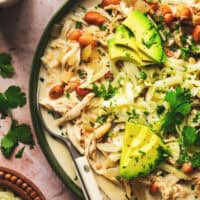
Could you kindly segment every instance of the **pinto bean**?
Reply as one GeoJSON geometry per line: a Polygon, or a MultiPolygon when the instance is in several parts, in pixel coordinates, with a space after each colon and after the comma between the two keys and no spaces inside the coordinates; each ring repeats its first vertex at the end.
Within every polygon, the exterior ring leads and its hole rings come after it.
{"type": "Polygon", "coordinates": [[[86,34],[82,35],[79,39],[79,42],[82,47],[89,46],[87,45],[97,46],[97,42],[95,41],[92,35],[88,34],[86,34]]]}
{"type": "Polygon", "coordinates": [[[167,24],[169,24],[173,22],[174,18],[173,14],[171,13],[166,13],[163,17],[163,21],[167,24]]]}
{"type": "Polygon", "coordinates": [[[184,163],[182,166],[181,170],[183,171],[181,172],[187,173],[191,173],[193,171],[193,167],[191,162],[187,162],[189,163],[184,163]]]}
{"type": "Polygon", "coordinates": [[[119,5],[120,4],[120,0],[103,0],[101,4],[103,8],[104,7],[111,5],[119,5]]]}
{"type": "Polygon", "coordinates": [[[195,27],[193,31],[193,38],[195,42],[199,42],[200,40],[200,25],[199,25],[195,26],[195,27]]]}
{"type": "Polygon", "coordinates": [[[158,4],[159,3],[153,3],[149,4],[149,13],[152,15],[157,11],[159,7],[158,4]]]}
{"type": "Polygon", "coordinates": [[[176,17],[182,19],[191,19],[192,17],[192,13],[190,9],[190,8],[187,7],[183,5],[179,5],[177,8],[176,17]]]}
{"type": "Polygon", "coordinates": [[[161,4],[160,7],[161,11],[163,16],[168,13],[172,13],[172,10],[169,5],[165,4],[161,4]]]}
{"type": "Polygon", "coordinates": [[[98,12],[94,11],[88,11],[85,16],[84,19],[88,24],[91,24],[99,26],[105,23],[106,22],[106,18],[98,12]]]}
{"type": "Polygon", "coordinates": [[[156,194],[159,190],[159,188],[157,184],[153,183],[150,188],[150,192],[152,195],[156,194]]]}
{"type": "Polygon", "coordinates": [[[64,86],[62,85],[58,85],[54,86],[54,87],[50,89],[49,95],[51,99],[56,99],[60,97],[64,94],[64,86]]]}
{"type": "Polygon", "coordinates": [[[68,35],[67,39],[73,41],[78,41],[82,34],[82,31],[80,29],[76,29],[74,30],[68,35]]]}

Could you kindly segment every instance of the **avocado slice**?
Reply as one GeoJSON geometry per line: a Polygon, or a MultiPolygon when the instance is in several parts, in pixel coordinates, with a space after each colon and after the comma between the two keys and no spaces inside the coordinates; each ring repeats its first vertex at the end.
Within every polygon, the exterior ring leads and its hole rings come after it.
{"type": "Polygon", "coordinates": [[[168,154],[165,146],[160,138],[153,132],[147,127],[139,124],[131,123],[127,123],[125,133],[124,140],[121,157],[120,162],[120,176],[124,178],[129,179],[136,178],[136,177],[148,175],[150,173],[165,159],[167,154],[168,154]]]}
{"type": "Polygon", "coordinates": [[[131,49],[136,52],[142,61],[148,64],[156,63],[155,62],[155,61],[147,55],[140,50],[137,46],[136,38],[135,37],[131,31],[128,28],[123,25],[120,25],[116,28],[115,39],[117,45],[121,45],[125,47],[127,47],[131,49]]]}
{"type": "Polygon", "coordinates": [[[127,61],[134,62],[139,65],[142,65],[142,63],[139,56],[138,56],[136,52],[130,49],[123,46],[118,45],[116,44],[116,40],[114,38],[110,38],[108,41],[108,49],[109,55],[111,60],[123,60],[127,61]]]}
{"type": "Polygon", "coordinates": [[[131,30],[135,36],[137,45],[141,51],[142,51],[147,55],[154,60],[159,63],[161,63],[165,62],[166,58],[162,44],[162,41],[160,36],[150,19],[141,12],[137,10],[134,10],[123,23],[123,24],[131,30]]]}

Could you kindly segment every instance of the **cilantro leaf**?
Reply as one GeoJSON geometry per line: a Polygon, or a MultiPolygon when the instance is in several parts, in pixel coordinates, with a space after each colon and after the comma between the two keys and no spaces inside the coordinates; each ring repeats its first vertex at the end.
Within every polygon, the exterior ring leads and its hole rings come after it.
{"type": "Polygon", "coordinates": [[[15,158],[22,158],[25,147],[26,146],[23,147],[16,153],[15,158]]]}
{"type": "Polygon", "coordinates": [[[31,132],[30,127],[24,124],[20,125],[18,125],[16,121],[12,121],[12,124],[9,131],[8,132],[3,138],[1,141],[1,150],[5,157],[9,158],[12,154],[15,148],[18,144],[18,142],[20,142],[24,144],[30,145],[31,147],[34,145],[34,141],[31,132]]]}
{"type": "Polygon", "coordinates": [[[189,126],[185,126],[183,130],[183,134],[182,132],[183,138],[183,144],[186,148],[187,147],[194,144],[196,140],[197,136],[196,129],[193,127],[189,126]]]}
{"type": "Polygon", "coordinates": [[[181,104],[184,103],[190,102],[191,96],[190,91],[188,90],[184,90],[183,88],[179,87],[177,87],[175,91],[171,91],[167,92],[166,97],[165,95],[165,100],[169,103],[172,109],[174,109],[181,104]]]}
{"type": "Polygon", "coordinates": [[[10,107],[11,108],[15,108],[19,106],[21,107],[25,105],[26,104],[26,100],[25,93],[21,92],[21,89],[19,87],[15,86],[12,86],[8,88],[5,93],[8,103],[10,107]]]}
{"type": "Polygon", "coordinates": [[[189,90],[185,90],[182,88],[178,87],[175,91],[170,91],[166,93],[165,100],[169,103],[170,107],[169,111],[166,114],[162,121],[162,129],[164,132],[165,133],[171,133],[176,132],[176,126],[181,124],[183,121],[186,115],[189,114],[189,113],[191,109],[191,95],[189,90]]]}
{"type": "Polygon", "coordinates": [[[2,93],[0,93],[0,113],[3,113],[1,114],[6,115],[7,111],[8,111],[9,107],[7,100],[4,94],[2,93]]]}
{"type": "Polygon", "coordinates": [[[194,154],[191,159],[192,165],[194,167],[200,167],[200,152],[198,152],[194,154]]]}
{"type": "Polygon", "coordinates": [[[17,145],[17,141],[10,133],[10,131],[6,136],[5,135],[1,141],[1,150],[5,157],[9,158],[14,150],[14,149],[17,145]]]}
{"type": "Polygon", "coordinates": [[[11,63],[11,57],[10,55],[5,53],[1,53],[0,56],[0,75],[4,78],[12,77],[12,76],[14,73],[14,68],[11,63]]]}
{"type": "Polygon", "coordinates": [[[181,154],[178,160],[176,161],[180,164],[186,163],[191,161],[189,160],[191,159],[187,152],[185,151],[181,151],[181,154]]]}
{"type": "Polygon", "coordinates": [[[24,143],[22,144],[26,144],[32,146],[34,145],[34,142],[32,136],[31,130],[29,126],[25,124],[22,124],[18,126],[15,129],[15,130],[17,134],[17,139],[18,141],[24,143]]]}
{"type": "Polygon", "coordinates": [[[17,108],[19,106],[21,107],[25,105],[26,104],[26,100],[25,93],[23,93],[19,87],[15,86],[10,86],[6,91],[5,93],[0,93],[0,111],[1,113],[6,114],[6,113],[8,110],[9,109],[17,108]]]}

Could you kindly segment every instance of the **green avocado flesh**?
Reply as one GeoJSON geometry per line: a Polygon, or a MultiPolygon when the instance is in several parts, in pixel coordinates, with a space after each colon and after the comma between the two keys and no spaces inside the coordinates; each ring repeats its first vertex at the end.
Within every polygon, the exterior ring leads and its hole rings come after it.
{"type": "Polygon", "coordinates": [[[161,38],[159,34],[150,19],[141,12],[136,10],[134,10],[123,23],[123,25],[124,25],[130,29],[133,33],[136,39],[137,44],[140,49],[146,54],[154,60],[159,63],[161,63],[165,61],[165,55],[162,44],[161,38]]]}
{"type": "Polygon", "coordinates": [[[114,38],[110,38],[112,39],[109,39],[108,43],[108,47],[109,55],[111,60],[123,60],[137,63],[138,65],[142,65],[142,63],[139,56],[137,55],[135,51],[133,51],[130,49],[123,46],[116,45],[115,39],[114,38]]]}
{"type": "Polygon", "coordinates": [[[147,127],[142,125],[131,123],[127,123],[125,133],[124,140],[121,157],[120,162],[120,176],[127,179],[130,179],[138,177],[147,175],[157,168],[157,166],[164,160],[166,153],[167,153],[166,148],[160,138],[153,132],[147,127]]]}
{"type": "Polygon", "coordinates": [[[133,11],[123,23],[123,25],[119,25],[116,29],[116,32],[113,37],[108,42],[108,46],[110,59],[115,61],[119,60],[123,60],[135,62],[139,66],[144,66],[153,64],[157,63],[161,63],[165,62],[166,57],[162,46],[162,42],[160,36],[157,31],[153,24],[144,14],[139,11],[133,11]],[[127,55],[132,58],[127,59],[127,55]]]}

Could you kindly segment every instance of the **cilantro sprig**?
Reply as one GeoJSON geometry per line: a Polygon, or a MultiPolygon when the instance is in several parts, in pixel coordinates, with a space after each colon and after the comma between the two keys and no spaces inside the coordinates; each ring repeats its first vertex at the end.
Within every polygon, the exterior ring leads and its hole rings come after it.
{"type": "Polygon", "coordinates": [[[18,125],[17,121],[13,120],[11,125],[10,129],[6,135],[5,134],[3,138],[1,141],[1,147],[2,153],[3,153],[5,157],[9,158],[12,154],[15,148],[18,144],[20,142],[24,144],[30,145],[31,148],[34,144],[34,141],[32,135],[31,130],[29,126],[25,124],[18,125]]]}
{"type": "Polygon", "coordinates": [[[0,93],[0,113],[3,113],[1,114],[6,115],[9,109],[13,109],[15,108],[24,106],[26,104],[26,100],[25,93],[21,91],[21,89],[19,87],[15,86],[10,86],[4,93],[0,93]]]}
{"type": "Polygon", "coordinates": [[[93,84],[93,88],[92,89],[96,96],[97,97],[102,97],[105,99],[103,100],[108,100],[112,98],[116,93],[117,89],[111,85],[110,81],[107,88],[104,84],[99,85],[99,86],[95,84],[93,84]]]}
{"type": "Polygon", "coordinates": [[[14,72],[14,68],[11,62],[12,60],[11,56],[9,54],[5,53],[0,53],[0,75],[4,78],[8,78],[13,76],[14,72]]]}
{"type": "Polygon", "coordinates": [[[176,132],[176,126],[181,124],[186,116],[188,115],[191,110],[191,95],[189,90],[186,90],[180,87],[177,87],[175,91],[170,91],[166,93],[165,99],[168,103],[170,107],[169,111],[166,114],[162,121],[162,129],[164,132],[165,133],[172,133],[176,132]]]}

